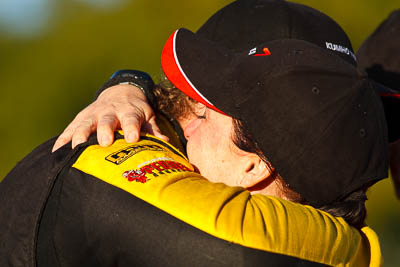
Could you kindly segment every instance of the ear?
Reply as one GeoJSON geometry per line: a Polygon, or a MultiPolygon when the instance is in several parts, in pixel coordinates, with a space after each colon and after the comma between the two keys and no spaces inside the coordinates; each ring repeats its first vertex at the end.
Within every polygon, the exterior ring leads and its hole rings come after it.
{"type": "Polygon", "coordinates": [[[251,191],[257,191],[263,189],[269,185],[274,180],[272,176],[272,171],[268,165],[257,155],[250,152],[246,161],[244,171],[241,182],[241,186],[251,191]]]}

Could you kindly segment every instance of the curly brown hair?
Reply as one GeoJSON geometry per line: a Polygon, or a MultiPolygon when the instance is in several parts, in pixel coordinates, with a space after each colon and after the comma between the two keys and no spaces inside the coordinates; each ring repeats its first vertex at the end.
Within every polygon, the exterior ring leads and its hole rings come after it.
{"type": "Polygon", "coordinates": [[[160,83],[156,85],[153,92],[156,97],[157,108],[162,112],[168,116],[177,120],[185,118],[194,112],[193,104],[197,102],[196,101],[187,96],[178,89],[167,79],[165,75],[161,75],[160,83]]]}

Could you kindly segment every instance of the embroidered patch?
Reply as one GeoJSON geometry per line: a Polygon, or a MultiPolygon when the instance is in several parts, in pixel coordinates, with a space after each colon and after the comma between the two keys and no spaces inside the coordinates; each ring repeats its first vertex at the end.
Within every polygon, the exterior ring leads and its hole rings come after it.
{"type": "Polygon", "coordinates": [[[191,172],[191,170],[182,164],[178,162],[170,160],[159,160],[143,165],[140,169],[134,170],[128,170],[123,173],[123,177],[127,178],[129,182],[134,181],[142,183],[145,183],[151,179],[146,176],[151,175],[153,177],[157,177],[169,173],[186,171],[191,172]]]}
{"type": "Polygon", "coordinates": [[[134,155],[140,152],[145,151],[165,151],[164,149],[159,146],[155,145],[133,145],[128,147],[127,147],[111,154],[106,157],[105,160],[106,160],[117,165],[119,165],[134,155]]]}

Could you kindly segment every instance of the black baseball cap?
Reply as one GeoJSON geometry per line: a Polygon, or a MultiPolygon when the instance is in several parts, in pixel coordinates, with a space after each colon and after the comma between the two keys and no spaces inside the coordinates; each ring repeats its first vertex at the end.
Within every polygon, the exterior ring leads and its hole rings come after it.
{"type": "Polygon", "coordinates": [[[379,25],[377,29],[364,41],[357,53],[359,60],[359,68],[367,72],[369,77],[380,84],[378,88],[381,95],[384,106],[388,127],[389,141],[393,142],[400,139],[400,127],[398,127],[400,115],[400,55],[399,51],[400,45],[400,10],[393,11],[387,19],[379,25]]]}
{"type": "Polygon", "coordinates": [[[356,65],[356,61],[353,49],[350,41],[348,37],[341,27],[331,18],[317,10],[307,6],[282,0],[237,0],[221,9],[212,16],[197,32],[200,36],[218,43],[226,47],[236,51],[240,51],[264,42],[281,39],[298,39],[307,41],[331,51],[352,64],[356,65]]]}
{"type": "Polygon", "coordinates": [[[319,207],[340,199],[362,186],[375,182],[388,176],[388,157],[387,130],[382,105],[372,83],[358,72],[357,68],[323,48],[302,40],[286,39],[267,42],[242,52],[235,53],[227,48],[204,38],[185,29],[180,29],[173,33],[165,45],[162,53],[161,64],[166,77],[179,89],[187,95],[215,110],[243,121],[259,147],[272,165],[289,185],[313,205],[319,207]]]}

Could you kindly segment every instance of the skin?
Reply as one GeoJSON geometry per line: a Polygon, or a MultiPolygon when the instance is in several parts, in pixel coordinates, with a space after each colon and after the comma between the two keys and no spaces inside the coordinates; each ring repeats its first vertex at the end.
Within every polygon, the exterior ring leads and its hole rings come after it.
{"type": "Polygon", "coordinates": [[[260,194],[276,196],[286,199],[274,177],[270,168],[258,155],[239,149],[234,143],[232,137],[234,132],[233,121],[231,117],[224,115],[206,107],[202,103],[197,103],[194,108],[194,116],[187,116],[185,120],[180,121],[187,143],[187,152],[190,163],[197,167],[201,175],[205,177],[211,182],[222,183],[232,186],[238,186],[246,188],[253,194],[260,194]]]}
{"type": "MultiPolygon", "coordinates": [[[[189,161],[198,168],[201,174],[209,180],[213,182],[221,182],[231,186],[238,186],[249,187],[248,180],[250,178],[250,172],[254,172],[254,161],[259,157],[252,157],[253,153],[246,152],[236,147],[232,140],[233,126],[233,121],[231,117],[221,114],[198,103],[196,109],[196,114],[201,114],[194,117],[187,123],[183,129],[187,142],[187,152],[189,161]]],[[[269,176],[269,172],[264,174],[269,176]]]]}

